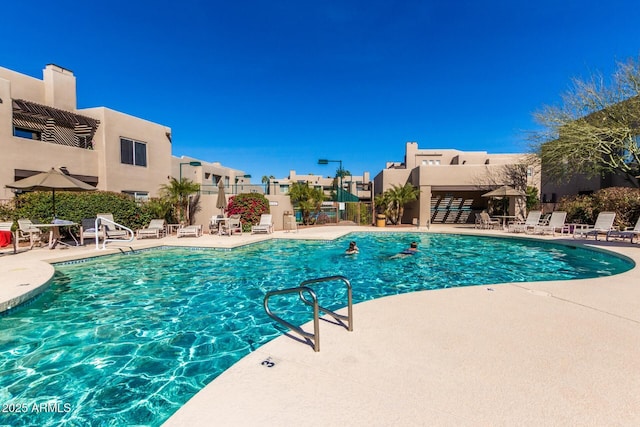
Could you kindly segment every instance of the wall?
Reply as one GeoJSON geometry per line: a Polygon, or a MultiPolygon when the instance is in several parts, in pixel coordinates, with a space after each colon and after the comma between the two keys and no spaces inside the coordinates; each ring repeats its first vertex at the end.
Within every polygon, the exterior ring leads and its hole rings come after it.
{"type": "Polygon", "coordinates": [[[169,182],[168,178],[171,173],[171,143],[166,135],[172,133],[170,128],[132,116],[102,107],[93,108],[80,110],[80,113],[100,120],[101,124],[94,138],[96,152],[100,154],[99,167],[99,189],[118,192],[127,191],[143,191],[148,192],[150,197],[158,196],[160,186],[169,182]],[[120,154],[120,137],[122,137],[146,143],[147,149],[147,167],[131,165],[121,163],[120,154]]]}
{"type": "MultiPolygon", "coordinates": [[[[282,230],[283,226],[283,217],[285,212],[293,212],[293,207],[290,201],[290,197],[281,195],[277,196],[270,195],[266,196],[270,203],[270,212],[273,216],[274,228],[276,230],[282,230]],[[272,204],[277,203],[277,205],[272,204]]],[[[210,222],[210,218],[221,213],[219,209],[215,207],[217,199],[217,194],[208,194],[206,195],[201,195],[200,201],[201,209],[195,216],[194,223],[203,225],[203,230],[208,230],[208,226],[210,222]]],[[[226,194],[227,203],[228,202],[230,195],[226,194]]]]}

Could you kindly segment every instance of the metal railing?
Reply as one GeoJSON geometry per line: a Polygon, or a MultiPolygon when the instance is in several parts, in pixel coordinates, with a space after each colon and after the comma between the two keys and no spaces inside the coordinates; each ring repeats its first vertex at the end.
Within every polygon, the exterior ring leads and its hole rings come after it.
{"type": "Polygon", "coordinates": [[[266,294],[263,304],[267,315],[281,324],[302,336],[307,342],[311,344],[315,352],[320,352],[319,321],[319,313],[322,312],[331,316],[341,325],[345,327],[348,331],[353,331],[352,287],[348,279],[343,276],[338,275],[312,279],[304,281],[297,287],[279,290],[271,291],[266,294]],[[301,301],[313,308],[313,333],[305,331],[299,326],[293,324],[285,320],[273,313],[269,306],[269,299],[274,296],[281,295],[292,294],[297,292],[301,301]],[[347,290],[347,315],[342,315],[320,305],[315,291],[307,285],[324,282],[339,281],[343,282],[346,286],[347,290]]]}
{"type": "Polygon", "coordinates": [[[108,231],[105,226],[103,232],[104,237],[103,240],[102,249],[106,249],[106,242],[131,242],[134,240],[135,234],[131,229],[108,219],[103,217],[98,216],[95,221],[96,238],[96,250],[100,249],[99,240],[99,235],[98,231],[102,225],[102,223],[111,224],[124,230],[131,236],[127,238],[109,238],[108,231]]]}

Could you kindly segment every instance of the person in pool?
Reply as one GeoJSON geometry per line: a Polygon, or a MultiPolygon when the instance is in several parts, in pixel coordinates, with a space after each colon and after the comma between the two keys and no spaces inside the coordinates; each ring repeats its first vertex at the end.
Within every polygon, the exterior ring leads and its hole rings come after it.
{"type": "Polygon", "coordinates": [[[402,257],[411,255],[415,255],[418,251],[418,246],[417,242],[413,241],[412,243],[411,241],[409,248],[403,250],[397,254],[391,257],[392,258],[402,257]]]}
{"type": "Polygon", "coordinates": [[[345,252],[345,254],[351,255],[349,254],[355,254],[359,253],[359,249],[355,241],[351,241],[348,248],[345,252]]]}
{"type": "Polygon", "coordinates": [[[410,243],[410,247],[402,251],[401,254],[410,255],[415,255],[418,251],[418,247],[417,242],[414,241],[410,243]]]}

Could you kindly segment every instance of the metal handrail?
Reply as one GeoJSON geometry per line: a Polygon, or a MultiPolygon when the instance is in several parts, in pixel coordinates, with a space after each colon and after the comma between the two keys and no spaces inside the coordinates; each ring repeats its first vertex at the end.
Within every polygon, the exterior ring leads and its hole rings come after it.
{"type": "Polygon", "coordinates": [[[117,223],[106,218],[98,216],[95,221],[96,238],[96,250],[100,250],[99,241],[99,234],[98,232],[99,228],[103,222],[105,223],[114,225],[123,229],[127,231],[131,236],[127,239],[112,239],[108,238],[106,229],[103,231],[104,235],[102,249],[106,249],[106,243],[109,241],[113,242],[117,241],[122,242],[132,242],[135,237],[135,233],[129,228],[123,225],[117,223]]]}
{"type": "Polygon", "coordinates": [[[317,278],[304,281],[297,287],[267,292],[263,304],[266,312],[268,316],[297,333],[307,340],[311,342],[315,352],[320,352],[319,321],[319,311],[328,314],[341,324],[344,325],[343,321],[347,322],[346,329],[353,332],[352,288],[350,282],[345,276],[329,276],[329,277],[317,278]],[[269,298],[276,295],[290,294],[292,293],[298,293],[300,300],[306,304],[313,307],[313,322],[314,328],[313,333],[306,332],[300,327],[292,324],[273,313],[269,306],[269,298]],[[343,281],[347,288],[347,315],[342,315],[319,305],[316,293],[306,285],[323,282],[336,281],[338,280],[343,281]],[[304,295],[309,294],[310,299],[304,295]]]}

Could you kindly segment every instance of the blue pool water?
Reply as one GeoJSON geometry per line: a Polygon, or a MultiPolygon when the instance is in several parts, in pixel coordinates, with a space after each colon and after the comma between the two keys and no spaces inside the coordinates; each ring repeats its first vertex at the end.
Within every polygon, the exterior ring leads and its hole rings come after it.
{"type": "MultiPolygon", "coordinates": [[[[239,359],[283,332],[264,312],[262,302],[266,291],[295,286],[307,279],[339,274],[351,279],[354,303],[392,294],[447,287],[529,281],[574,279],[610,275],[631,269],[632,262],[602,252],[538,242],[457,235],[386,233],[382,234],[352,234],[335,241],[269,241],[232,250],[169,248],[96,258],[84,262],[56,266],[55,281],[50,290],[33,303],[0,319],[0,424],[18,425],[160,425],[192,396],[239,359]],[[419,243],[419,254],[400,258],[390,258],[414,240],[419,243]],[[356,240],[361,251],[358,255],[344,256],[349,240],[356,240]]],[[[318,288],[320,303],[330,308],[341,308],[346,302],[343,285],[339,282],[318,288]]],[[[285,311],[286,318],[300,324],[311,319],[307,309],[280,299],[271,305],[285,311]]]]}

